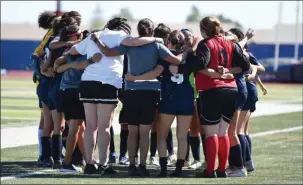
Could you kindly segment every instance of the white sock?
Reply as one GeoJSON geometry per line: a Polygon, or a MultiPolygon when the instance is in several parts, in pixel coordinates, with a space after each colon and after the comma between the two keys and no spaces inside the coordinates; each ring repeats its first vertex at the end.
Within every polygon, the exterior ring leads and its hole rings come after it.
{"type": "Polygon", "coordinates": [[[43,129],[39,129],[38,127],[38,137],[39,151],[39,156],[42,156],[42,141],[43,133],[43,129]]]}

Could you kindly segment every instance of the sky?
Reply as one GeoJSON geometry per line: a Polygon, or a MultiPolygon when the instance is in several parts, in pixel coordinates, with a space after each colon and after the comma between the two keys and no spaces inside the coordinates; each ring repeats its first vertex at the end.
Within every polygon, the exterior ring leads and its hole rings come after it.
{"type": "MultiPolygon", "coordinates": [[[[75,10],[80,12],[83,17],[83,24],[89,24],[93,16],[93,13],[97,6],[101,6],[102,16],[106,21],[114,14],[118,13],[121,8],[129,8],[135,18],[138,19],[147,17],[151,19],[155,22],[174,23],[184,23],[188,14],[190,13],[191,7],[193,5],[197,6],[203,16],[221,14],[231,19],[238,21],[246,28],[251,27],[257,29],[269,29],[276,25],[278,20],[278,1],[62,1],[62,10],[65,11],[75,10]]],[[[56,1],[1,1],[1,23],[29,23],[36,24],[38,15],[45,10],[56,10],[56,1]]],[[[296,24],[296,7],[297,1],[283,1],[282,15],[281,22],[287,24],[296,24]]],[[[302,15],[302,2],[300,2],[300,11],[299,15],[302,15]]],[[[298,20],[302,23],[302,16],[298,20]]]]}

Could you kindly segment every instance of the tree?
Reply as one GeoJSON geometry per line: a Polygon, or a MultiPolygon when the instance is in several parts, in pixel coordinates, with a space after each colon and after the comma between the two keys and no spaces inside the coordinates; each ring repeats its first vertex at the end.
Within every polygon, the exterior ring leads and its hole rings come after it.
{"type": "Polygon", "coordinates": [[[239,28],[243,28],[243,27],[238,21],[232,20],[231,19],[224,16],[224,15],[221,14],[217,16],[220,21],[220,22],[224,23],[233,24],[237,27],[239,28]]]}
{"type": "Polygon", "coordinates": [[[187,23],[194,22],[199,22],[201,17],[199,10],[194,4],[191,8],[191,12],[187,17],[186,21],[187,23]]]}
{"type": "Polygon", "coordinates": [[[129,21],[134,21],[134,17],[128,8],[121,8],[118,14],[116,14],[112,17],[123,17],[127,19],[129,21]]]}
{"type": "Polygon", "coordinates": [[[103,28],[103,27],[105,24],[105,22],[103,18],[102,17],[102,12],[99,4],[97,4],[96,8],[93,12],[93,17],[91,23],[91,29],[98,29],[103,28]]]}

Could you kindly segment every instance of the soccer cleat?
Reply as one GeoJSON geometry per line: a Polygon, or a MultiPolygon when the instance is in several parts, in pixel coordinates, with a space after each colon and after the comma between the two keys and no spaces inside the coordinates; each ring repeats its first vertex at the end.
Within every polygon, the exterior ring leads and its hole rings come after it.
{"type": "Polygon", "coordinates": [[[202,165],[203,164],[199,161],[196,161],[196,160],[187,168],[192,169],[194,169],[195,170],[201,167],[202,165]]]}
{"type": "Polygon", "coordinates": [[[169,175],[169,177],[175,178],[179,178],[182,177],[182,171],[180,170],[175,170],[174,172],[169,175]]]}
{"type": "Polygon", "coordinates": [[[141,177],[149,177],[150,175],[148,171],[147,170],[145,165],[139,165],[138,170],[139,173],[141,177]]]}
{"type": "Polygon", "coordinates": [[[60,172],[69,173],[78,173],[82,172],[82,168],[76,167],[75,165],[71,164],[65,164],[63,161],[62,168],[61,167],[60,172]]]}
{"type": "Polygon", "coordinates": [[[140,177],[140,174],[137,167],[134,165],[130,165],[128,169],[128,175],[131,177],[140,177]]]}
{"type": "Polygon", "coordinates": [[[247,176],[247,172],[245,168],[240,168],[242,169],[238,168],[234,168],[236,169],[231,169],[227,174],[228,177],[245,177],[247,176]]]}
{"type": "Polygon", "coordinates": [[[113,167],[106,165],[108,166],[99,165],[98,168],[98,170],[101,175],[101,176],[106,175],[114,175],[118,173],[112,168],[113,167]]]}
{"type": "Polygon", "coordinates": [[[202,170],[207,169],[207,163],[208,162],[204,161],[201,166],[200,169],[202,170]]]}
{"type": "Polygon", "coordinates": [[[125,156],[120,156],[119,159],[119,164],[124,165],[129,165],[129,161],[127,157],[125,156]]]}
{"type": "Polygon", "coordinates": [[[204,171],[196,173],[196,177],[201,178],[217,178],[216,172],[215,171],[209,174],[208,175],[207,170],[204,170],[204,171]]]}
{"type": "Polygon", "coordinates": [[[117,154],[115,153],[111,153],[110,152],[109,159],[108,163],[111,164],[115,164],[117,159],[117,154]]]}
{"type": "Polygon", "coordinates": [[[55,160],[54,162],[53,169],[61,169],[62,165],[62,160],[55,160]]]}
{"type": "Polygon", "coordinates": [[[52,157],[47,157],[43,159],[42,166],[44,167],[48,167],[53,168],[54,164],[54,161],[52,157]]]}
{"type": "Polygon", "coordinates": [[[40,167],[44,166],[43,165],[43,156],[42,155],[40,156],[39,157],[37,161],[37,165],[40,167]]]}
{"type": "Polygon", "coordinates": [[[98,170],[98,166],[95,164],[86,164],[85,168],[84,169],[84,174],[98,174],[99,173],[98,170]]]}
{"type": "Polygon", "coordinates": [[[160,165],[157,159],[155,158],[157,157],[150,157],[150,165],[154,166],[159,167],[160,165]]]}
{"type": "Polygon", "coordinates": [[[254,165],[252,160],[248,161],[246,161],[244,165],[245,165],[245,167],[247,170],[247,172],[251,172],[254,171],[254,165]]]}
{"type": "Polygon", "coordinates": [[[168,175],[167,170],[161,170],[159,175],[158,176],[158,177],[163,178],[168,177],[168,175]]]}
{"type": "Polygon", "coordinates": [[[175,166],[177,159],[175,155],[171,155],[167,157],[168,161],[167,159],[167,166],[175,166]]]}
{"type": "Polygon", "coordinates": [[[190,165],[190,161],[186,161],[185,159],[184,164],[184,168],[188,168],[190,165]]]}
{"type": "Polygon", "coordinates": [[[220,172],[220,170],[219,172],[217,168],[216,172],[217,178],[227,178],[227,174],[226,171],[220,172]]]}

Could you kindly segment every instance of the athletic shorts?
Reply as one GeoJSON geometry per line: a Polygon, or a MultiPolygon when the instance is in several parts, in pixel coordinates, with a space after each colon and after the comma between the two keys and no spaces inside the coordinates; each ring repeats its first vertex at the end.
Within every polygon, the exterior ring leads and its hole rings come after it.
{"type": "Polygon", "coordinates": [[[162,84],[161,91],[161,100],[158,107],[159,107],[159,111],[160,113],[176,115],[193,115],[195,111],[194,103],[195,99],[193,95],[194,95],[194,91],[191,85],[189,84],[162,84]]]}
{"type": "Polygon", "coordinates": [[[258,91],[256,90],[251,90],[253,91],[248,91],[248,93],[247,100],[242,109],[243,110],[245,111],[250,110],[250,112],[254,112],[256,109],[256,103],[258,100],[258,91]]]}
{"type": "Polygon", "coordinates": [[[112,104],[118,104],[118,90],[115,86],[108,84],[103,84],[102,82],[94,81],[81,81],[80,86],[80,100],[84,103],[93,103],[112,104]]]}
{"type": "Polygon", "coordinates": [[[48,107],[49,107],[48,103],[49,105],[48,92],[51,85],[52,79],[53,78],[47,77],[41,77],[41,79],[37,88],[37,94],[39,99],[39,103],[40,102],[44,104],[48,107]]]}
{"type": "Polygon", "coordinates": [[[57,76],[59,77],[55,77],[51,83],[50,90],[49,88],[48,95],[48,108],[51,110],[55,110],[59,113],[63,112],[62,109],[60,93],[60,85],[62,77],[63,76],[57,76]]]}
{"type": "Polygon", "coordinates": [[[214,125],[219,123],[221,119],[221,118],[229,124],[231,120],[236,109],[236,103],[238,94],[237,89],[238,88],[215,88],[205,91],[199,91],[199,96],[197,104],[197,107],[200,120],[202,125],[214,125]]]}
{"type": "Polygon", "coordinates": [[[242,110],[242,109],[245,104],[247,100],[248,93],[238,92],[236,106],[236,110],[242,110]]]}
{"type": "Polygon", "coordinates": [[[159,102],[160,96],[160,91],[152,90],[126,90],[124,94],[123,107],[126,115],[125,115],[127,119],[125,120],[128,125],[138,126],[141,125],[151,125],[155,120],[157,104],[159,102]]]}
{"type": "Polygon", "coordinates": [[[60,90],[60,94],[62,103],[62,111],[64,112],[65,120],[71,120],[69,119],[80,120],[85,120],[85,114],[83,104],[80,100],[79,97],[80,90],[77,88],[71,88],[67,89],[64,89],[60,90]]]}

